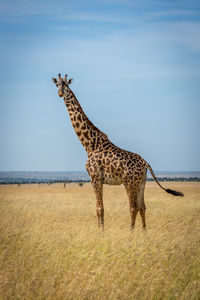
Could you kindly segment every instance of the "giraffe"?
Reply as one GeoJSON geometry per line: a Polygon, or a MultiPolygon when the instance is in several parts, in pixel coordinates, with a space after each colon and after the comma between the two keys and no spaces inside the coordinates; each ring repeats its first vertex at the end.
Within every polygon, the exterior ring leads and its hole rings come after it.
{"type": "Polygon", "coordinates": [[[101,229],[104,229],[104,216],[103,193],[103,184],[116,185],[123,184],[127,193],[130,207],[131,225],[131,230],[134,229],[137,213],[140,212],[143,229],[146,229],[145,211],[146,209],[144,198],[144,193],[147,169],[148,168],[157,184],[165,191],[175,196],[185,196],[180,192],[164,188],[158,181],[150,165],[138,154],[119,148],[110,141],[106,134],[99,130],[88,118],[84,112],[80,104],[69,86],[72,83],[73,79],[67,79],[67,74],[62,79],[60,72],[58,75],[58,79],[52,78],[57,87],[59,97],[63,98],[71,120],[74,129],[80,141],[87,152],[88,158],[85,167],[90,177],[93,188],[96,195],[96,209],[98,224],[101,229]]]}

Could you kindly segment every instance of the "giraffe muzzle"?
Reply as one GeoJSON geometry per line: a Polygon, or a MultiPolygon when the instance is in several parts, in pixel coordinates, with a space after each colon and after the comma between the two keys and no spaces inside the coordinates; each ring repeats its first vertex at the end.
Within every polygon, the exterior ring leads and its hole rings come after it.
{"type": "Polygon", "coordinates": [[[61,91],[58,92],[59,97],[63,97],[63,92],[61,91]]]}

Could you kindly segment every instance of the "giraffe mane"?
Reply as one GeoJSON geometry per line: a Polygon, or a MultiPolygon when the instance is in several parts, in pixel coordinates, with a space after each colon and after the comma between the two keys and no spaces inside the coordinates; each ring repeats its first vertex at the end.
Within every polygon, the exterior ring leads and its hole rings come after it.
{"type": "Polygon", "coordinates": [[[104,137],[107,139],[108,139],[108,136],[97,128],[89,119],[83,110],[79,102],[71,89],[69,89],[73,96],[76,100],[80,108],[82,115],[84,116],[88,123],[91,127],[92,128],[97,131],[104,137]]]}

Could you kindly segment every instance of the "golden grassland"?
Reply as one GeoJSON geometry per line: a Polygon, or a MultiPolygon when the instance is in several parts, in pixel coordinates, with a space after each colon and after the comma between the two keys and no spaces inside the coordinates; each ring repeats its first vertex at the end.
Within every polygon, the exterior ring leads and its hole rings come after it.
{"type": "Polygon", "coordinates": [[[94,194],[90,183],[85,184],[81,187],[77,184],[67,184],[65,188],[62,184],[42,185],[0,186],[0,288],[0,299],[167,299],[200,299],[200,183],[183,183],[175,182],[163,184],[168,188],[180,190],[186,195],[182,198],[174,197],[164,192],[154,182],[148,182],[145,191],[145,195],[147,210],[147,232],[142,231],[141,220],[138,213],[134,232],[130,232],[130,221],[128,200],[123,186],[104,186],[105,232],[98,231],[94,194]]]}

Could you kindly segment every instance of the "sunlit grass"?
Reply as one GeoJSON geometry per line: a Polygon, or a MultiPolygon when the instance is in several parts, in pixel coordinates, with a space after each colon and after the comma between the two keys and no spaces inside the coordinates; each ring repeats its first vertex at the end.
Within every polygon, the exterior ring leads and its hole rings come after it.
{"type": "Polygon", "coordinates": [[[135,231],[131,234],[128,201],[123,186],[104,186],[105,226],[105,232],[98,231],[97,224],[94,193],[90,184],[85,184],[81,187],[76,184],[69,184],[64,188],[63,184],[43,185],[0,186],[0,240],[1,244],[0,271],[0,299],[7,299],[200,299],[200,183],[164,183],[169,188],[180,190],[186,195],[182,198],[174,197],[165,193],[154,183],[147,183],[145,194],[147,210],[147,232],[143,233],[140,216],[137,217],[135,231]]]}

